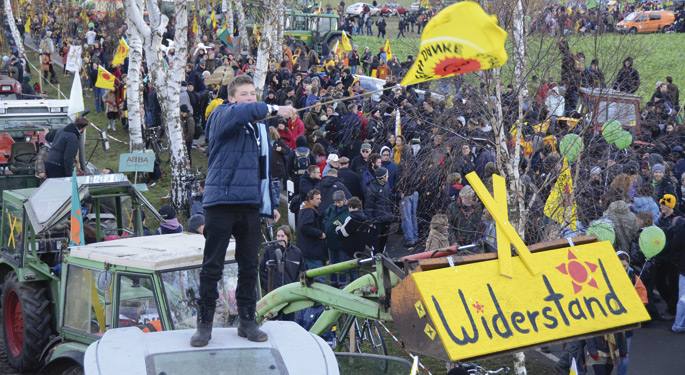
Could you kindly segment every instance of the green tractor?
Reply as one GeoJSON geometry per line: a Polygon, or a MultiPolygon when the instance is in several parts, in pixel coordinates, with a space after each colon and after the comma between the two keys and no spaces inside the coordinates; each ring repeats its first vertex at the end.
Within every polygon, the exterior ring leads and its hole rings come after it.
{"type": "MultiPolygon", "coordinates": [[[[63,128],[71,122],[68,113],[68,100],[42,99],[38,100],[0,100],[0,190],[37,187],[40,181],[35,172],[35,163],[40,147],[45,141],[46,134],[51,130],[58,130],[63,128]]],[[[84,154],[82,147],[80,154],[84,154]]],[[[82,158],[81,162],[86,165],[82,158]]]]}
{"type": "Polygon", "coordinates": [[[342,37],[342,31],[338,29],[339,18],[337,14],[327,14],[305,13],[294,11],[288,11],[286,14],[284,35],[298,41],[310,48],[314,48],[324,56],[334,49],[336,44],[342,37]]]}
{"type": "MultiPolygon", "coordinates": [[[[3,330],[9,364],[20,372],[39,370],[43,373],[58,374],[82,374],[83,356],[87,347],[111,328],[136,326],[145,332],[195,327],[194,304],[202,259],[204,239],[201,235],[182,234],[146,236],[145,219],[160,221],[159,214],[122,174],[77,177],[87,245],[69,247],[71,192],[71,178],[48,179],[38,188],[3,191],[1,230],[0,273],[2,293],[3,330]]],[[[237,280],[237,267],[233,262],[233,243],[228,252],[216,318],[216,326],[230,326],[237,314],[234,291],[237,280]]]]}

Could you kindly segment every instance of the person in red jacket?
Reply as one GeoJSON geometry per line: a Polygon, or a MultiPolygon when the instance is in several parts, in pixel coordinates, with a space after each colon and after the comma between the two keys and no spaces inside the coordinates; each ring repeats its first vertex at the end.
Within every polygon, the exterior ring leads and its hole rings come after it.
{"type": "Polygon", "coordinates": [[[292,149],[296,149],[296,140],[299,136],[304,135],[305,131],[304,123],[295,112],[292,117],[287,120],[287,128],[289,129],[292,136],[292,142],[287,145],[292,149]]]}

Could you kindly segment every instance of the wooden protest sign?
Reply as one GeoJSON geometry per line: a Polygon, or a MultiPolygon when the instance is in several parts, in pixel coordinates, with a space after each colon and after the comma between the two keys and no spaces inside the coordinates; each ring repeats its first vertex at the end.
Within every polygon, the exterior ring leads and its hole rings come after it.
{"type": "Polygon", "coordinates": [[[556,246],[553,250],[531,252],[514,231],[507,217],[504,191],[504,180],[497,176],[493,180],[495,193],[493,198],[475,174],[467,176],[471,184],[497,223],[498,245],[506,245],[506,251],[498,251],[499,259],[482,260],[460,265],[451,260],[448,267],[430,269],[429,264],[421,265],[419,269],[429,270],[412,273],[393,288],[391,312],[396,326],[408,350],[447,360],[454,361],[481,357],[573,338],[589,336],[636,326],[640,322],[649,320],[649,316],[610,242],[596,242],[556,246]],[[510,244],[514,245],[519,256],[511,257],[510,244]]]}

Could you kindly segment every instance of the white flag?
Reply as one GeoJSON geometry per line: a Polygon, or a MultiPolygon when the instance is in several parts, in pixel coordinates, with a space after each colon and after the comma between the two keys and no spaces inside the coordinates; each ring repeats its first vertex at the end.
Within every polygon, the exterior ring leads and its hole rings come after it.
{"type": "Polygon", "coordinates": [[[84,101],[81,82],[80,78],[80,74],[76,73],[74,75],[74,80],[72,84],[69,100],[68,115],[73,118],[73,115],[84,111],[85,109],[84,101]]]}
{"type": "Polygon", "coordinates": [[[82,64],[82,46],[77,46],[71,45],[68,52],[67,57],[66,70],[74,73],[78,73],[82,64]]]}

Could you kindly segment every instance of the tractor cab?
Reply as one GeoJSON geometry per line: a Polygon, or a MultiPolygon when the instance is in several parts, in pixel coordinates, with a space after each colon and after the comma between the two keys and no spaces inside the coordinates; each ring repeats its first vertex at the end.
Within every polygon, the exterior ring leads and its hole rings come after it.
{"type": "Polygon", "coordinates": [[[333,14],[327,14],[305,13],[293,11],[288,11],[285,16],[285,28],[284,35],[291,38],[299,41],[311,48],[315,48],[320,51],[323,50],[329,50],[341,36],[341,31],[338,31],[338,16],[333,14]]]}
{"type": "Polygon", "coordinates": [[[35,162],[41,147],[46,142],[45,137],[50,130],[58,130],[63,128],[71,122],[68,116],[68,100],[49,100],[8,100],[0,101],[0,190],[37,187],[40,181],[35,175],[35,162]]]}
{"type": "MultiPolygon", "coordinates": [[[[71,178],[48,179],[38,188],[11,190],[4,191],[0,234],[2,242],[1,257],[6,262],[26,270],[31,269],[38,273],[33,277],[42,278],[55,278],[63,253],[69,244],[71,199],[72,183],[71,178]]],[[[143,221],[144,215],[155,220],[160,220],[159,214],[141,193],[137,191],[123,174],[111,174],[77,177],[84,224],[84,236],[88,244],[117,238],[142,236],[145,231],[143,221]]]]}

